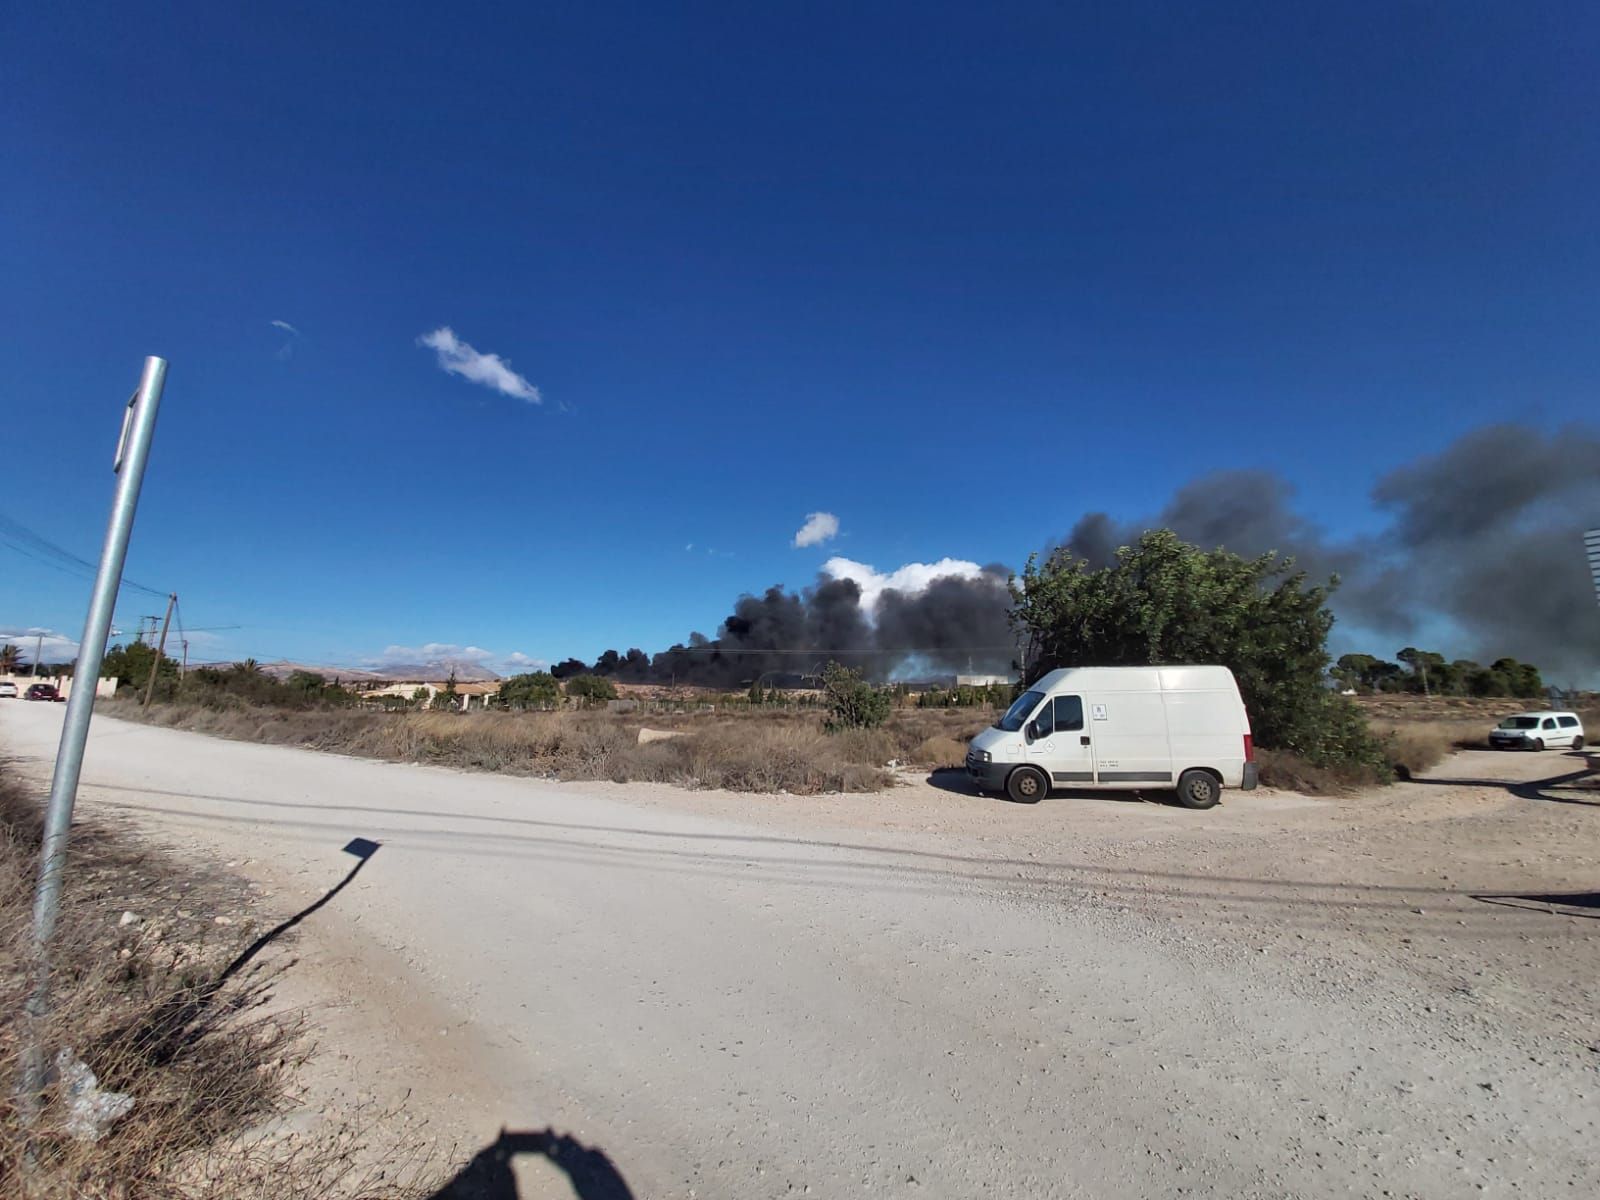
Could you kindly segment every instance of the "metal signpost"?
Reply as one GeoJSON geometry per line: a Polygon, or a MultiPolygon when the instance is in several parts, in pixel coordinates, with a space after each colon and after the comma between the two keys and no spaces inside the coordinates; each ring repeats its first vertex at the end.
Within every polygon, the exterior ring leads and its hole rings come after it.
{"type": "Polygon", "coordinates": [[[36,1116],[46,1077],[41,1021],[49,1010],[49,970],[48,948],[57,920],[71,821],[98,681],[164,385],[167,362],[155,356],[146,359],[139,388],[127,405],[113,467],[117,480],[106,537],[78,653],[48,800],[33,911],[34,989],[26,1007],[28,1017],[19,1097],[25,1120],[36,1116]]]}

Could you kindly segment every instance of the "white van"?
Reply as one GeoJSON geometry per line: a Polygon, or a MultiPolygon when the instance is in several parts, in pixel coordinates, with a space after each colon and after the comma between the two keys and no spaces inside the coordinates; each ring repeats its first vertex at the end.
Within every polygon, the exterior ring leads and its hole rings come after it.
{"type": "Polygon", "coordinates": [[[1222,787],[1253,789],[1258,782],[1249,719],[1232,672],[1221,666],[1159,666],[1155,667],[1084,667],[1055,670],[1037,680],[994,725],[973,739],[965,762],[970,776],[982,791],[1003,791],[1014,801],[1031,804],[1043,798],[1052,786],[1114,790],[1175,789],[1179,803],[1199,810],[1217,805],[1222,787]]]}

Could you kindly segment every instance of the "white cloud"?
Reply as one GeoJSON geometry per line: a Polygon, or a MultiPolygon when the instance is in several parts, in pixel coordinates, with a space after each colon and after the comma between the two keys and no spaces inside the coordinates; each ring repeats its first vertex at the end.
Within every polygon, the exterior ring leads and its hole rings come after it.
{"type": "Polygon", "coordinates": [[[442,326],[418,338],[418,344],[436,351],[439,366],[448,373],[459,375],[468,380],[493,389],[505,395],[535,404],[543,403],[539,389],[510,367],[510,363],[496,354],[480,352],[457,337],[450,327],[442,326]]]}
{"type": "Polygon", "coordinates": [[[796,549],[821,544],[837,536],[840,526],[839,519],[834,514],[827,512],[813,512],[808,515],[804,524],[794,535],[792,544],[796,549]]]}
{"type": "Polygon", "coordinates": [[[365,660],[372,665],[388,665],[409,664],[453,660],[486,664],[497,657],[495,652],[480,647],[448,643],[426,643],[419,646],[390,645],[379,655],[365,660]]]}
{"type": "Polygon", "coordinates": [[[825,561],[821,571],[832,578],[852,580],[861,588],[861,607],[870,614],[874,612],[883,593],[892,590],[913,594],[920,592],[937,579],[948,577],[969,579],[982,575],[982,568],[975,562],[945,558],[935,563],[908,563],[889,573],[880,572],[870,565],[837,556],[825,561]]]}
{"type": "Polygon", "coordinates": [[[270,326],[279,330],[288,335],[287,339],[275,354],[280,361],[286,361],[292,357],[296,342],[300,337],[300,331],[289,322],[278,319],[269,322],[270,326]]]}
{"type": "Polygon", "coordinates": [[[502,676],[526,671],[546,669],[547,660],[530,656],[519,651],[504,655],[496,651],[477,646],[448,643],[426,643],[418,646],[390,645],[379,655],[362,659],[362,665],[373,669],[441,663],[463,663],[477,665],[502,676]]]}
{"type": "Polygon", "coordinates": [[[31,665],[37,648],[42,663],[52,663],[75,660],[79,648],[76,640],[58,632],[38,627],[0,627],[0,644],[12,644],[18,647],[23,663],[31,665]]]}

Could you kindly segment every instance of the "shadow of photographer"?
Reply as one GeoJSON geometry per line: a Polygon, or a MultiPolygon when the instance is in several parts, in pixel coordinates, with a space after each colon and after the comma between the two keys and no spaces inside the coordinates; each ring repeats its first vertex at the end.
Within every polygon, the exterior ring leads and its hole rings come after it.
{"type": "Polygon", "coordinates": [[[572,1137],[549,1128],[536,1131],[502,1131],[497,1139],[482,1148],[456,1175],[430,1196],[428,1200],[520,1200],[512,1161],[521,1154],[545,1158],[565,1174],[578,1200],[634,1200],[634,1194],[609,1156],[599,1148],[588,1147],[572,1137]]]}

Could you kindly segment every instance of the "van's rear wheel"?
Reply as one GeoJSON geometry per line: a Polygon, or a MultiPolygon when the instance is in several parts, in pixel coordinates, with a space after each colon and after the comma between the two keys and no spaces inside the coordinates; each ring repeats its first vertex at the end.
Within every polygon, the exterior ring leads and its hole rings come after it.
{"type": "Polygon", "coordinates": [[[1584,738],[1581,736],[1575,736],[1573,739],[1571,748],[1575,751],[1582,750],[1584,746],[1584,738]]]}
{"type": "Polygon", "coordinates": [[[1048,791],[1048,782],[1042,771],[1032,767],[1023,766],[1013,771],[1007,781],[1006,789],[1008,797],[1014,802],[1026,804],[1038,803],[1048,791]]]}
{"type": "Polygon", "coordinates": [[[1208,809],[1215,806],[1220,798],[1220,786],[1216,778],[1208,772],[1198,769],[1191,769],[1183,772],[1178,779],[1176,793],[1179,805],[1192,809],[1208,809]]]}

